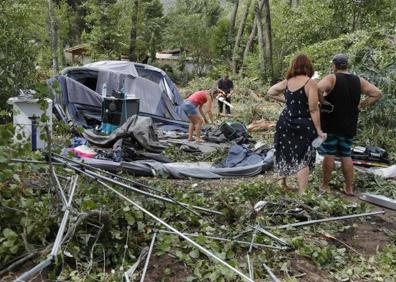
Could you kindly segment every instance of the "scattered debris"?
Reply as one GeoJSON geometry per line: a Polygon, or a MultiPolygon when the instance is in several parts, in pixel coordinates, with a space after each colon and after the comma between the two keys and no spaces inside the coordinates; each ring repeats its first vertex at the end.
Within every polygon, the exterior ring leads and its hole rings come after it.
{"type": "Polygon", "coordinates": [[[275,127],[275,123],[274,122],[270,122],[265,120],[258,120],[260,121],[255,121],[248,125],[247,128],[249,132],[265,130],[268,130],[275,127]]]}
{"type": "Polygon", "coordinates": [[[345,220],[353,218],[369,216],[382,214],[386,213],[383,211],[378,211],[374,212],[364,213],[351,215],[336,217],[326,218],[317,220],[313,220],[295,223],[288,224],[279,226],[275,226],[271,228],[282,229],[286,229],[292,227],[297,227],[315,224],[332,221],[343,220],[345,220]]]}
{"type": "Polygon", "coordinates": [[[362,200],[376,205],[388,208],[394,210],[396,210],[396,200],[380,195],[376,195],[368,193],[363,193],[358,197],[362,200]]]}

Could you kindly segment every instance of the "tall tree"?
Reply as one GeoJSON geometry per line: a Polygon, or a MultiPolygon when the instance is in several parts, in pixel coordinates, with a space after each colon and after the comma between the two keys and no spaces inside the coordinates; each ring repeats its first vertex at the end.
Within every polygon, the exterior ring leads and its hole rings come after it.
{"type": "Polygon", "coordinates": [[[239,61],[240,45],[242,36],[245,26],[247,18],[249,13],[250,7],[252,1],[248,0],[246,4],[245,9],[242,16],[237,35],[235,39],[235,42],[233,50],[232,63],[232,69],[233,73],[236,73],[237,71],[239,61]]]}
{"type": "Polygon", "coordinates": [[[261,11],[257,5],[255,8],[255,17],[257,24],[256,23],[257,28],[259,48],[259,59],[261,72],[264,77],[266,65],[265,46],[263,31],[262,24],[261,11]]]}
{"type": "Polygon", "coordinates": [[[168,25],[164,33],[165,44],[167,48],[179,48],[189,53],[185,54],[193,65],[196,73],[201,74],[208,66],[213,64],[215,59],[221,59],[215,56],[216,51],[211,41],[214,36],[217,24],[222,10],[218,0],[178,0],[174,9],[167,15],[168,25]]]}
{"type": "Polygon", "coordinates": [[[274,79],[273,64],[272,55],[273,57],[272,50],[272,33],[271,24],[270,7],[269,0],[263,0],[264,2],[264,6],[265,26],[265,34],[264,32],[265,38],[265,43],[266,41],[265,48],[265,59],[269,72],[272,82],[274,79]]]}
{"type": "Polygon", "coordinates": [[[137,31],[139,8],[139,0],[131,0],[133,1],[132,20],[130,34],[129,56],[129,61],[137,61],[137,55],[136,51],[137,41],[137,31]]]}
{"type": "Polygon", "coordinates": [[[140,60],[147,58],[147,50],[152,61],[154,61],[156,52],[160,45],[162,40],[162,33],[164,28],[165,22],[163,15],[163,6],[159,0],[144,0],[141,1],[139,10],[143,10],[143,20],[140,20],[138,34],[139,41],[138,44],[138,53],[137,57],[139,61],[140,60]]]}
{"type": "Polygon", "coordinates": [[[87,22],[87,28],[81,37],[85,42],[90,44],[90,57],[95,60],[100,59],[119,59],[122,52],[127,48],[129,41],[128,33],[130,26],[123,26],[126,21],[124,14],[127,12],[123,5],[123,1],[111,0],[87,0],[83,3],[87,13],[84,20],[87,22]]]}
{"type": "Polygon", "coordinates": [[[52,67],[52,70],[56,73],[58,73],[59,69],[58,60],[58,43],[57,24],[53,5],[52,0],[48,0],[49,21],[50,32],[51,46],[52,67]]]}
{"type": "Polygon", "coordinates": [[[239,0],[233,0],[233,7],[230,18],[230,22],[228,34],[227,39],[227,46],[229,54],[227,55],[231,55],[231,47],[229,46],[232,46],[232,38],[234,37],[234,33],[236,20],[237,13],[239,5],[239,0]]]}
{"type": "MultiPolygon", "coordinates": [[[[248,39],[247,43],[244,50],[242,58],[241,67],[239,71],[239,75],[243,73],[244,65],[248,56],[250,50],[251,50],[254,40],[256,36],[257,31],[257,27],[258,21],[256,15],[252,25],[251,32],[248,39]]],[[[264,2],[265,1],[261,0],[258,5],[258,9],[259,13],[262,13],[264,2]]]]}

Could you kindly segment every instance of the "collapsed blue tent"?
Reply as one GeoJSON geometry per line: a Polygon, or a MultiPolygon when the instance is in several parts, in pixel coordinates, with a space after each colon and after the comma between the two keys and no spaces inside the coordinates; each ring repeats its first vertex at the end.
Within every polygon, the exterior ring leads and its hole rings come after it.
{"type": "Polygon", "coordinates": [[[101,61],[94,63],[88,64],[81,67],[72,67],[64,69],[59,76],[50,80],[50,84],[57,80],[60,86],[60,91],[55,98],[55,102],[61,105],[65,111],[66,116],[86,128],[99,124],[101,120],[102,100],[102,95],[111,96],[114,91],[124,91],[128,97],[132,97],[139,98],[139,114],[170,120],[180,121],[184,122],[188,120],[185,114],[180,107],[183,100],[174,84],[163,70],[147,65],[135,63],[127,61],[101,61]]]}

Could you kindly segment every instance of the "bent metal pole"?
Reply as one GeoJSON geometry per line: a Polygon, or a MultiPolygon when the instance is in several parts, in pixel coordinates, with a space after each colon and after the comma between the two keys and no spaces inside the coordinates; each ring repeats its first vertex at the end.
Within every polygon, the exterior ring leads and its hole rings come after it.
{"type": "Polygon", "coordinates": [[[270,277],[272,282],[281,282],[272,271],[263,261],[262,264],[264,268],[267,272],[270,277]]]}
{"type": "Polygon", "coordinates": [[[70,211],[71,204],[74,194],[76,187],[78,176],[76,176],[72,179],[71,186],[70,195],[66,205],[64,214],[54,243],[50,255],[43,261],[34,267],[30,270],[25,272],[14,281],[18,282],[22,282],[26,281],[31,277],[45,268],[52,264],[56,256],[62,241],[64,232],[69,215],[70,211]]]}
{"type": "Polygon", "coordinates": [[[376,215],[382,214],[386,213],[383,211],[377,211],[373,212],[365,213],[351,215],[336,217],[332,217],[323,219],[306,221],[295,223],[277,226],[272,227],[270,228],[281,229],[286,229],[290,227],[297,227],[309,225],[326,222],[332,221],[343,220],[360,217],[376,215]]]}
{"type": "MultiPolygon", "coordinates": [[[[202,236],[209,239],[221,241],[225,242],[238,243],[244,245],[250,245],[249,249],[250,251],[250,247],[260,247],[273,249],[282,250],[287,250],[291,249],[289,247],[275,246],[252,242],[236,240],[232,240],[230,239],[212,236],[209,236],[201,234],[197,234],[183,233],[185,235],[189,237],[197,237],[202,236]]],[[[164,230],[159,230],[160,233],[175,234],[175,233],[170,231],[164,230]]]]}
{"type": "Polygon", "coordinates": [[[231,270],[247,281],[254,282],[254,281],[240,271],[229,264],[215,255],[211,252],[194,241],[170,225],[165,222],[161,219],[142,207],[121,193],[105,183],[97,179],[95,180],[122,198],[126,201],[130,203],[136,208],[140,210],[167,228],[171,230],[191,244],[198,248],[201,251],[209,257],[211,257],[231,270]]]}
{"type": "MultiPolygon", "coordinates": [[[[114,178],[114,177],[133,184],[140,188],[144,188],[158,193],[164,195],[169,199],[175,204],[180,206],[189,211],[202,218],[200,214],[193,210],[188,207],[182,203],[172,198],[168,193],[155,188],[149,186],[138,182],[121,176],[107,171],[84,163],[85,162],[80,162],[60,155],[58,154],[52,154],[54,155],[68,161],[73,163],[81,167],[88,168],[105,174],[114,178]]],[[[132,189],[132,188],[136,189],[135,186],[130,188],[132,189]]],[[[209,210],[205,211],[210,213],[210,211],[209,210]]],[[[142,191],[138,189],[136,190],[140,191],[142,191]]],[[[134,190],[133,190],[133,191],[138,192],[134,190]]]]}
{"type": "MultiPolygon", "coordinates": [[[[65,164],[66,166],[86,175],[90,175],[94,178],[103,180],[119,186],[125,189],[127,189],[146,196],[159,200],[170,203],[175,204],[176,201],[172,199],[154,194],[144,191],[138,189],[123,183],[102,175],[86,169],[80,169],[68,163],[68,162],[56,157],[53,157],[54,160],[61,163],[65,164]]],[[[213,210],[197,206],[189,205],[185,203],[177,201],[177,204],[186,207],[190,207],[196,210],[202,211],[203,212],[215,214],[219,215],[223,215],[223,213],[218,211],[213,210]]]]}
{"type": "Polygon", "coordinates": [[[156,241],[157,232],[154,232],[152,239],[147,256],[143,271],[140,281],[140,282],[144,282],[146,273],[148,268],[149,263],[152,251],[154,247],[155,239],[156,241]]]}
{"type": "Polygon", "coordinates": [[[87,164],[83,161],[77,161],[63,156],[55,153],[52,154],[54,155],[68,161],[72,162],[81,167],[84,167],[98,171],[105,174],[109,176],[115,177],[133,184],[139,187],[154,191],[159,193],[165,195],[170,198],[168,193],[155,188],[144,184],[139,182],[119,175],[94,166],[92,165],[87,164]]]}

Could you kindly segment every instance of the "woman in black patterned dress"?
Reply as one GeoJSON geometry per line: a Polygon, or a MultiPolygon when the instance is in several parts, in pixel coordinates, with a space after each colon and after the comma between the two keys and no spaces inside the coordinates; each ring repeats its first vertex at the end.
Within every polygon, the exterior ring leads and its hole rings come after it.
{"type": "Polygon", "coordinates": [[[311,143],[318,135],[324,140],[326,136],[321,129],[318,102],[318,90],[316,82],[310,78],[314,73],[314,69],[312,64],[306,55],[301,54],[294,58],[286,74],[286,79],[274,85],[269,89],[267,94],[271,97],[279,101],[285,102],[286,106],[280,115],[279,119],[276,126],[276,131],[274,139],[276,153],[275,154],[275,162],[277,170],[282,179],[282,186],[287,190],[287,176],[297,174],[299,192],[303,192],[308,183],[309,172],[313,169],[315,161],[316,152],[311,143]]]}

